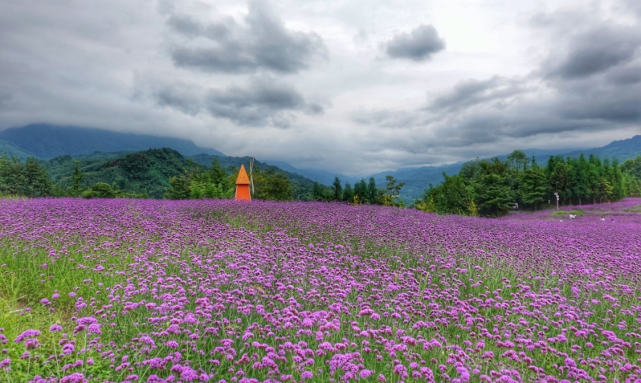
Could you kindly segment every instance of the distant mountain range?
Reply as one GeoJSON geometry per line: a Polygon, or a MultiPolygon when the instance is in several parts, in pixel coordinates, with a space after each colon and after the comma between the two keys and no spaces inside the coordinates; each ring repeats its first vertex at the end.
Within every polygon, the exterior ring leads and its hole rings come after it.
{"type": "MultiPolygon", "coordinates": [[[[173,148],[182,158],[178,158],[173,154],[156,154],[170,158],[176,166],[174,170],[181,168],[185,161],[191,160],[202,166],[209,166],[214,156],[225,168],[238,167],[241,163],[248,164],[250,157],[230,157],[215,149],[201,147],[188,140],[139,134],[115,132],[100,129],[44,124],[33,124],[22,127],[12,128],[0,132],[0,153],[4,152],[23,159],[30,156],[45,160],[64,155],[69,155],[95,165],[98,159],[126,158],[127,153],[142,151],[154,148],[173,148]]],[[[385,186],[385,176],[391,175],[405,184],[401,192],[402,199],[409,203],[419,197],[430,184],[437,185],[443,181],[443,171],[449,175],[457,174],[464,162],[444,165],[403,168],[371,175],[380,187],[385,186]]],[[[628,139],[616,141],[604,146],[595,148],[545,150],[535,149],[523,151],[529,156],[535,156],[539,164],[545,165],[551,155],[561,155],[565,157],[577,157],[582,153],[587,156],[593,154],[603,158],[617,158],[620,162],[641,154],[641,134],[628,139]]],[[[258,166],[265,169],[272,168],[287,175],[294,185],[295,194],[299,194],[309,189],[314,182],[330,186],[336,176],[344,183],[356,183],[361,177],[347,176],[329,171],[309,169],[299,169],[285,162],[279,161],[256,162],[258,166]]],[[[502,159],[507,158],[507,153],[498,157],[502,159]]],[[[368,179],[370,175],[361,178],[368,179]]]]}
{"type": "Polygon", "coordinates": [[[111,131],[91,128],[42,124],[32,124],[23,127],[13,128],[0,131],[0,151],[22,158],[32,156],[41,159],[48,159],[62,155],[88,155],[98,152],[108,153],[115,152],[130,152],[156,148],[170,147],[184,155],[193,155],[202,153],[223,156],[224,154],[212,148],[199,147],[189,140],[140,134],[115,132],[111,131]]]}
{"type": "MultiPolygon", "coordinates": [[[[298,169],[283,162],[271,162],[274,164],[292,173],[297,173],[317,182],[330,185],[337,175],[343,183],[349,182],[353,184],[362,178],[374,177],[377,184],[382,188],[385,184],[385,176],[391,175],[401,182],[406,183],[401,192],[401,197],[405,202],[410,203],[416,199],[421,197],[424,191],[430,184],[437,185],[443,181],[443,172],[449,175],[454,175],[460,170],[465,162],[436,166],[429,166],[402,168],[392,171],[381,172],[363,177],[348,176],[320,170],[298,169]]],[[[539,165],[545,166],[550,156],[559,155],[566,157],[578,157],[583,153],[586,157],[592,154],[602,158],[617,159],[621,162],[641,154],[641,134],[628,139],[616,141],[602,147],[579,149],[557,149],[553,150],[543,149],[536,149],[522,150],[529,157],[535,157],[539,165]]],[[[503,160],[507,159],[508,153],[496,157],[503,160]]]]}

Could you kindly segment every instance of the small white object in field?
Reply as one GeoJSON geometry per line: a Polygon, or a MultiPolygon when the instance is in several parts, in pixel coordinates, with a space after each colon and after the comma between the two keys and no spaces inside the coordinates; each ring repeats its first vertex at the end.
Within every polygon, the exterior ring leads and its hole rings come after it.
{"type": "Polygon", "coordinates": [[[573,214],[569,214],[569,218],[571,219],[575,219],[576,217],[577,216],[573,214]]]}

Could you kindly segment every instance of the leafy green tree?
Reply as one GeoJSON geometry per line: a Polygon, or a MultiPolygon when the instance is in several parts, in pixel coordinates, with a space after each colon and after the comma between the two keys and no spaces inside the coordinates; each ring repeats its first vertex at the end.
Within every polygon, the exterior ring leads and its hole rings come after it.
{"type": "Polygon", "coordinates": [[[72,176],[72,184],[71,191],[73,196],[79,196],[82,191],[82,187],[81,183],[84,177],[84,174],[80,169],[78,161],[74,161],[74,170],[72,176]]]}
{"type": "Polygon", "coordinates": [[[400,192],[402,188],[405,184],[404,182],[398,182],[392,175],[386,175],[386,186],[383,197],[383,204],[387,206],[402,206],[403,204],[400,198],[400,192]]]}
{"type": "Polygon", "coordinates": [[[475,179],[479,178],[481,174],[481,170],[482,170],[480,165],[481,161],[477,160],[475,161],[470,161],[463,164],[461,169],[458,174],[462,177],[468,182],[470,182],[475,179]]]}
{"type": "Polygon", "coordinates": [[[378,198],[379,194],[378,191],[374,177],[370,177],[369,180],[367,187],[367,199],[368,203],[372,204],[376,204],[379,203],[378,198]]]}
{"type": "Polygon", "coordinates": [[[518,174],[526,170],[528,165],[529,160],[524,152],[518,150],[514,150],[511,154],[508,155],[507,159],[511,170],[518,174]]]}
{"type": "Polygon", "coordinates": [[[628,174],[638,179],[641,179],[641,155],[640,155],[632,159],[629,159],[622,163],[620,167],[623,172],[628,174]]]}
{"type": "Polygon", "coordinates": [[[322,201],[324,193],[323,192],[323,186],[317,182],[314,182],[312,189],[312,200],[317,201],[322,201]]]}
{"type": "Polygon", "coordinates": [[[185,199],[189,199],[191,195],[190,182],[187,177],[188,176],[178,176],[170,177],[169,180],[170,187],[165,194],[165,198],[173,200],[185,199]]]}
{"type": "Polygon", "coordinates": [[[355,184],[354,191],[354,202],[359,203],[367,203],[368,201],[368,187],[366,182],[363,178],[360,181],[355,184]]]}
{"type": "Polygon", "coordinates": [[[343,201],[350,203],[352,203],[354,198],[354,191],[350,183],[346,183],[343,192],[343,201]]]}
{"type": "Polygon", "coordinates": [[[262,171],[255,167],[254,170],[255,198],[262,200],[274,200],[281,201],[293,199],[293,189],[290,181],[284,174],[275,172],[272,168],[266,171],[262,171]]]}
{"type": "Polygon", "coordinates": [[[422,198],[414,202],[414,206],[415,208],[424,212],[437,213],[436,208],[434,200],[430,195],[430,191],[433,187],[433,185],[430,185],[430,188],[425,190],[422,198]]]}
{"type": "Polygon", "coordinates": [[[615,158],[612,162],[612,166],[610,180],[613,188],[612,193],[612,200],[619,200],[625,196],[623,181],[623,175],[617,159],[615,158]]]}
{"type": "Polygon", "coordinates": [[[341,201],[343,197],[343,195],[341,183],[339,178],[337,177],[336,176],[332,184],[333,192],[333,200],[336,201],[341,201]]]}
{"type": "Polygon", "coordinates": [[[5,152],[0,158],[0,195],[26,195],[27,191],[26,184],[26,178],[24,172],[24,167],[22,163],[18,158],[14,157],[9,158],[5,152]]]}
{"type": "Polygon", "coordinates": [[[114,198],[120,196],[120,192],[117,188],[111,187],[113,186],[103,182],[98,182],[82,193],[82,198],[114,198]]]}
{"type": "Polygon", "coordinates": [[[560,156],[556,157],[553,156],[549,159],[546,171],[551,191],[559,194],[562,203],[568,199],[568,167],[564,160],[560,156]]]}
{"type": "Polygon", "coordinates": [[[606,177],[602,177],[600,180],[599,186],[599,190],[598,194],[599,198],[599,202],[610,201],[611,198],[613,193],[613,189],[614,189],[610,182],[606,177]]]}
{"type": "Polygon", "coordinates": [[[49,176],[45,168],[33,157],[28,157],[24,167],[24,172],[26,195],[30,197],[39,197],[51,195],[52,190],[49,176]]]}
{"type": "Polygon", "coordinates": [[[525,207],[532,209],[539,209],[547,199],[546,197],[549,195],[547,181],[544,169],[538,166],[534,160],[532,167],[523,172],[519,183],[520,187],[519,191],[521,200],[525,207]]]}
{"type": "Polygon", "coordinates": [[[629,174],[624,172],[622,176],[623,176],[623,180],[624,190],[625,196],[634,197],[641,197],[641,180],[629,174]]]}
{"type": "Polygon", "coordinates": [[[508,170],[507,165],[495,157],[492,161],[480,161],[481,171],[480,175],[473,185],[476,205],[478,206],[479,214],[483,216],[498,216],[506,214],[515,202],[515,197],[512,190],[508,176],[508,170]]]}
{"type": "Polygon", "coordinates": [[[424,203],[428,206],[432,206],[434,212],[441,214],[450,214],[469,215],[471,205],[473,201],[473,195],[464,178],[458,175],[452,176],[448,176],[443,172],[444,182],[435,187],[430,186],[424,197],[424,203]]]}
{"type": "Polygon", "coordinates": [[[227,174],[220,164],[217,158],[212,159],[211,167],[209,171],[210,179],[211,183],[216,184],[225,184],[225,179],[227,174]]]}

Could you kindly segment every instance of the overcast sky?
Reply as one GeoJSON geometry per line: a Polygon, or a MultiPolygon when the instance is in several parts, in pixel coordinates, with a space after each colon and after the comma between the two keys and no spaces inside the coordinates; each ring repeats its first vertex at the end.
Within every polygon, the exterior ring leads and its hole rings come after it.
{"type": "Polygon", "coordinates": [[[416,165],[435,165],[531,148],[591,147],[641,133],[641,0],[276,0],[264,1],[116,0],[4,0],[0,4],[0,129],[37,122],[84,126],[186,138],[234,156],[252,154],[262,160],[282,160],[301,168],[317,168],[358,175],[416,165]]]}

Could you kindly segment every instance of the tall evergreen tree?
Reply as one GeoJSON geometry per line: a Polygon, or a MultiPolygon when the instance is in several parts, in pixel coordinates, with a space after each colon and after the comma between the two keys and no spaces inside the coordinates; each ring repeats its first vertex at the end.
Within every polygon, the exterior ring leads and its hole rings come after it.
{"type": "Polygon", "coordinates": [[[371,204],[377,204],[378,202],[378,191],[374,177],[370,177],[369,180],[367,187],[367,201],[371,204]]]}
{"type": "Polygon", "coordinates": [[[343,201],[350,203],[352,203],[354,198],[354,191],[350,183],[346,183],[343,192],[343,201]]]}
{"type": "Polygon", "coordinates": [[[532,167],[526,170],[521,176],[520,187],[519,192],[522,203],[526,208],[537,209],[541,207],[547,199],[546,196],[548,195],[546,175],[544,169],[538,166],[534,160],[532,162],[532,167]]]}
{"type": "Polygon", "coordinates": [[[79,196],[82,191],[81,183],[84,177],[84,174],[80,169],[78,161],[74,161],[74,170],[72,176],[72,184],[71,191],[73,196],[79,196]]]}
{"type": "Polygon", "coordinates": [[[368,202],[368,189],[366,181],[362,178],[360,181],[355,184],[354,191],[354,198],[356,202],[360,203],[364,203],[368,202]]]}
{"type": "Polygon", "coordinates": [[[51,182],[48,174],[45,168],[33,157],[29,157],[26,161],[24,168],[25,179],[26,183],[26,195],[30,197],[39,197],[51,195],[51,182]]]}
{"type": "Polygon", "coordinates": [[[333,200],[336,201],[342,201],[343,197],[343,195],[341,183],[339,178],[335,176],[335,178],[332,185],[333,191],[333,200]]]}

